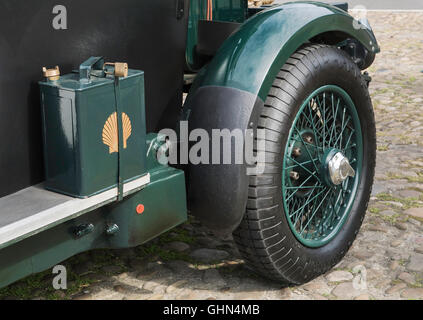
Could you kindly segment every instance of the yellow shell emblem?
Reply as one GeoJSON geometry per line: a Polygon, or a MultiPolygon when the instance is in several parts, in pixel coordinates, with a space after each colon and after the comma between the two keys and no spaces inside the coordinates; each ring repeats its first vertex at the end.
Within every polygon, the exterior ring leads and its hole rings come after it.
{"type": "MultiPolygon", "coordinates": [[[[118,132],[117,117],[117,113],[115,112],[111,114],[104,125],[102,133],[102,139],[103,143],[109,147],[109,153],[111,154],[119,151],[118,144],[118,132]]],[[[131,136],[132,130],[131,122],[129,117],[126,113],[122,113],[122,118],[123,140],[123,148],[126,149],[127,147],[127,139],[131,136]]]]}

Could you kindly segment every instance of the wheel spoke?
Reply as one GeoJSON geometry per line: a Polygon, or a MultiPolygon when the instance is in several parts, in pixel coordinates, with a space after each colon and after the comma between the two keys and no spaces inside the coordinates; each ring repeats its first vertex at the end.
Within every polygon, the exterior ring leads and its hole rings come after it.
{"type": "MultiPolygon", "coordinates": [[[[304,141],[302,137],[300,132],[299,132],[297,128],[295,128],[307,152],[309,157],[310,157],[311,160],[313,160],[313,158],[309,150],[307,145],[304,141]]],[[[313,164],[317,172],[319,171],[319,169],[315,161],[313,161],[313,164]]]]}
{"type": "MultiPolygon", "coordinates": [[[[314,175],[310,175],[307,179],[303,181],[303,183],[298,187],[303,187],[313,176],[314,175]]],[[[286,200],[287,201],[295,195],[295,192],[291,194],[286,200]]]]}
{"type": "MultiPolygon", "coordinates": [[[[336,115],[337,115],[340,102],[340,101],[339,97],[337,100],[337,104],[336,109],[334,112],[334,120],[332,126],[332,131],[330,137],[331,142],[333,138],[333,136],[336,132],[336,115]]],[[[332,100],[333,98],[333,93],[332,95],[332,100]]]]}
{"type": "Polygon", "coordinates": [[[343,150],[345,150],[345,151],[356,147],[357,146],[354,142],[354,144],[352,144],[343,150]]]}
{"type": "Polygon", "coordinates": [[[305,186],[301,187],[286,187],[286,189],[291,190],[306,189],[317,189],[326,188],[323,186],[305,186]]]}
{"type": "MultiPolygon", "coordinates": [[[[312,163],[313,160],[316,161],[320,160],[318,159],[320,158],[315,158],[311,160],[310,160],[303,162],[301,162],[301,165],[304,165],[302,166],[312,163]]],[[[285,168],[287,170],[297,167],[299,165],[292,165],[285,168]]],[[[291,156],[290,159],[295,161],[296,162],[294,159],[293,160],[291,156]]]]}
{"type": "MultiPolygon", "coordinates": [[[[341,132],[340,132],[338,137],[336,141],[335,142],[334,146],[337,146],[339,140],[342,145],[342,137],[346,127],[349,122],[351,118],[352,117],[348,117],[348,118],[347,122],[343,123],[342,127],[341,128],[341,132]]],[[[340,149],[342,146],[341,144],[340,149]]]]}
{"type": "MultiPolygon", "coordinates": [[[[304,170],[308,172],[309,174],[315,178],[320,182],[320,179],[317,174],[317,170],[318,170],[317,166],[314,167],[316,167],[316,171],[313,172],[311,171],[301,163],[297,162],[296,160],[291,157],[289,158],[304,170]]],[[[311,160],[313,164],[315,163],[312,158],[311,160]]]]}
{"type": "Polygon", "coordinates": [[[323,203],[327,197],[332,191],[332,189],[328,190],[327,192],[320,203],[316,209],[315,207],[313,214],[312,213],[312,218],[310,218],[305,227],[301,230],[300,234],[302,234],[307,227],[310,223],[312,219],[318,211],[323,203]]]}
{"type": "Polygon", "coordinates": [[[346,110],[344,106],[343,111],[342,120],[341,129],[341,133],[340,131],[339,136],[337,140],[336,141],[334,146],[337,146],[338,141],[340,138],[340,149],[342,145],[342,141],[343,133],[345,129],[347,124],[348,124],[349,120],[345,123],[345,128],[344,125],[345,116],[346,110]]]}
{"type": "Polygon", "coordinates": [[[315,148],[319,150],[323,150],[323,147],[317,146],[306,142],[300,139],[300,140],[296,138],[292,138],[292,140],[298,142],[303,143],[308,146],[315,148]]]}
{"type": "MultiPolygon", "coordinates": [[[[325,148],[326,136],[326,113],[325,106],[323,106],[323,120],[322,118],[323,122],[323,148],[325,148]]],[[[319,103],[319,107],[321,106],[320,103],[319,103]]],[[[323,100],[324,102],[324,98],[323,96],[323,100]]],[[[319,102],[319,100],[317,101],[319,102]]]]}
{"type": "Polygon", "coordinates": [[[344,148],[343,151],[345,152],[350,144],[350,143],[352,136],[355,132],[355,131],[356,130],[352,129],[346,143],[344,148]]]}
{"type": "Polygon", "coordinates": [[[310,194],[305,203],[304,205],[290,215],[290,217],[294,216],[301,211],[310,203],[315,199],[319,197],[322,193],[324,193],[326,189],[325,187],[325,190],[321,191],[317,194],[310,198],[313,194],[313,193],[310,194]]]}
{"type": "Polygon", "coordinates": [[[362,155],[361,126],[355,107],[345,91],[335,86],[325,86],[332,89],[318,89],[301,107],[292,125],[286,149],[287,151],[284,157],[283,190],[284,207],[291,228],[295,236],[306,246],[317,247],[323,245],[332,239],[339,231],[346,218],[352,205],[352,190],[358,187],[356,180],[359,176],[346,178],[337,186],[332,181],[327,166],[332,165],[330,160],[336,152],[341,152],[357,172],[361,171],[362,155]],[[302,152],[293,155],[293,148],[299,148],[302,152]],[[291,172],[296,172],[297,176],[293,176],[291,172]]]}
{"type": "MultiPolygon", "coordinates": [[[[317,114],[313,116],[312,114],[312,110],[309,102],[308,107],[308,109],[312,118],[311,125],[312,123],[313,130],[316,134],[315,134],[317,139],[317,133],[319,135],[319,139],[317,140],[321,141],[319,140],[323,141],[323,139],[321,133],[318,131],[314,122],[315,116],[317,116],[317,114]]],[[[318,152],[319,157],[323,151],[323,146],[321,145],[316,145],[318,152]]]]}

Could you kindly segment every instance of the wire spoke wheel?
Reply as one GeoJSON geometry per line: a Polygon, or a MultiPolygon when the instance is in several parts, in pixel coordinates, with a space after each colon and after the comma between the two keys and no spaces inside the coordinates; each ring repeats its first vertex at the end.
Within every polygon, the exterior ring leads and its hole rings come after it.
{"type": "Polygon", "coordinates": [[[374,114],[366,81],[360,70],[348,54],[337,47],[319,44],[310,44],[302,47],[292,54],[273,81],[258,121],[258,127],[266,131],[260,138],[266,147],[263,170],[249,177],[248,199],[245,214],[238,228],[234,233],[234,239],[248,266],[257,273],[285,284],[303,284],[332,269],[344,256],[356,238],[365,216],[371,193],[375,169],[376,153],[376,132],[374,114]]]}
{"type": "Polygon", "coordinates": [[[283,202],[288,221],[292,231],[299,241],[303,244],[310,247],[319,247],[324,245],[336,236],[348,216],[356,194],[361,170],[363,154],[361,127],[357,112],[353,102],[346,92],[339,87],[332,85],[328,85],[320,88],[313,92],[300,108],[290,130],[283,160],[282,187],[283,202]],[[338,154],[344,162],[344,167],[331,168],[331,161],[338,154]],[[345,171],[337,173],[343,176],[339,179],[334,179],[331,170],[345,171]],[[348,169],[353,170],[348,174],[348,169]]]}

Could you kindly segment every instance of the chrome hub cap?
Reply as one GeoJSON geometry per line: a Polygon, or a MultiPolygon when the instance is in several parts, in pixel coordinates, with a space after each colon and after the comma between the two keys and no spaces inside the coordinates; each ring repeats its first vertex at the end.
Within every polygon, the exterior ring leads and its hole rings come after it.
{"type": "Polygon", "coordinates": [[[343,182],[349,177],[355,177],[355,170],[351,166],[348,159],[341,152],[337,152],[328,163],[328,167],[329,175],[331,182],[335,185],[339,185],[343,182]]]}

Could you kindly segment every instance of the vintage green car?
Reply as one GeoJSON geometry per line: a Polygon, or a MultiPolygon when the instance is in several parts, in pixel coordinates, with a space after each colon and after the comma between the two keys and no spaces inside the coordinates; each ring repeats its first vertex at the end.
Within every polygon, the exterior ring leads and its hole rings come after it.
{"type": "Polygon", "coordinates": [[[219,236],[232,234],[241,254],[250,268],[263,276],[285,284],[299,284],[309,281],[332,268],[342,259],[355,239],[365,215],[373,182],[376,148],[375,120],[368,88],[371,79],[365,71],[372,63],[380,49],[367,19],[358,21],[349,15],[347,3],[330,4],[308,1],[249,8],[247,0],[88,0],[63,0],[60,5],[51,0],[3,0],[0,5],[0,66],[1,150],[0,171],[0,288],[30,274],[43,271],[78,253],[97,248],[124,248],[137,246],[186,221],[189,212],[219,236]],[[234,153],[228,156],[217,142],[225,142],[234,153]],[[236,132],[246,133],[238,150],[236,132]],[[247,161],[245,154],[249,145],[253,161],[247,161]],[[201,135],[207,136],[200,146],[196,144],[201,135]]]}

